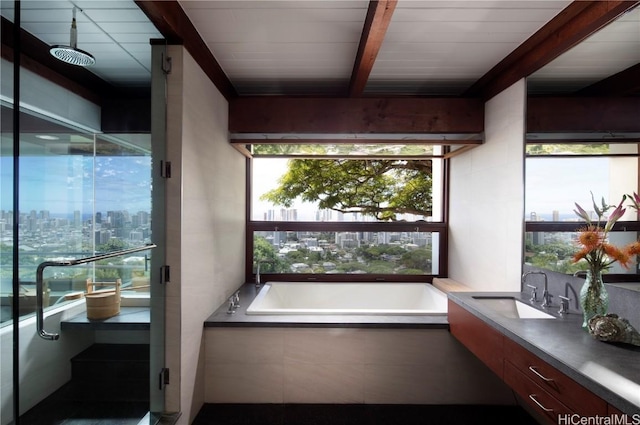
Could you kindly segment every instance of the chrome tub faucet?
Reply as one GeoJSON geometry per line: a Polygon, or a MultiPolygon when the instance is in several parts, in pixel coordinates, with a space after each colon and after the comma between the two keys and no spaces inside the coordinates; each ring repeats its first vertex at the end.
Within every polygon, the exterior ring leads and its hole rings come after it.
{"type": "Polygon", "coordinates": [[[273,263],[273,260],[268,260],[264,259],[266,260],[259,260],[257,261],[257,265],[255,281],[255,285],[256,287],[260,287],[261,283],[260,273],[261,269],[261,264],[264,263],[273,263]]]}

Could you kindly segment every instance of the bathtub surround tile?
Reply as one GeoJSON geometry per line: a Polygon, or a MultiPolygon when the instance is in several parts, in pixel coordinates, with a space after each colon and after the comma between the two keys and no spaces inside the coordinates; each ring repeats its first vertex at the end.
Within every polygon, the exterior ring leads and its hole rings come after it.
{"type": "Polygon", "coordinates": [[[365,365],[365,403],[372,404],[431,404],[454,403],[455,399],[450,398],[448,387],[446,367],[438,363],[431,362],[426,358],[422,365],[408,365],[404,364],[392,365],[365,365]]]}
{"type": "Polygon", "coordinates": [[[204,329],[206,347],[205,362],[205,402],[212,403],[228,402],[248,403],[265,402],[266,390],[255,391],[254,385],[264,386],[271,381],[274,391],[281,391],[279,402],[290,403],[362,403],[385,404],[432,404],[465,402],[471,404],[489,401],[496,404],[514,404],[512,394],[475,358],[444,329],[367,329],[345,328],[228,328],[214,327],[204,329]]]}
{"type": "Polygon", "coordinates": [[[205,403],[283,403],[283,364],[247,364],[243,365],[225,364],[216,364],[207,366],[205,373],[205,403]]]}
{"type": "Polygon", "coordinates": [[[364,345],[365,335],[361,330],[334,328],[332,329],[289,329],[284,334],[284,359],[285,363],[346,364],[362,364],[364,360],[364,345]]]}
{"type": "Polygon", "coordinates": [[[221,328],[205,331],[206,359],[208,363],[219,364],[235,364],[282,363],[284,352],[284,330],[275,328],[241,328],[237,329],[221,328]]]}
{"type": "Polygon", "coordinates": [[[284,398],[287,403],[364,403],[364,366],[355,364],[317,364],[291,363],[287,362],[284,366],[284,398]]]}
{"type": "Polygon", "coordinates": [[[447,330],[414,330],[410,329],[380,330],[368,330],[364,332],[365,338],[365,364],[374,364],[392,365],[401,364],[423,364],[426,358],[446,359],[450,353],[450,345],[453,339],[447,330]]]}

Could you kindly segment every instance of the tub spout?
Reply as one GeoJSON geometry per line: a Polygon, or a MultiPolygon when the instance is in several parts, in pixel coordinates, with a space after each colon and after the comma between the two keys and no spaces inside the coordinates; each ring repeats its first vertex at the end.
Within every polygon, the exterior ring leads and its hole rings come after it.
{"type": "Polygon", "coordinates": [[[255,285],[256,287],[260,287],[261,283],[261,279],[260,275],[261,269],[261,264],[264,263],[273,263],[273,261],[271,260],[259,260],[257,263],[256,276],[255,281],[255,285]]]}

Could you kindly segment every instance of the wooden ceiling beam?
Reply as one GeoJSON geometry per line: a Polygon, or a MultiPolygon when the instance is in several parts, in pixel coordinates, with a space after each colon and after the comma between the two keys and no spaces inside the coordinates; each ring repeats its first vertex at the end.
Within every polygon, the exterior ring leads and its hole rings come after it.
{"type": "Polygon", "coordinates": [[[640,132],[640,97],[529,97],[527,101],[527,132],[531,133],[608,132],[640,132]]]}
{"type": "Polygon", "coordinates": [[[351,77],[349,89],[349,96],[354,97],[358,97],[362,95],[366,86],[368,79],[384,39],[395,8],[397,4],[397,0],[371,0],[369,6],[362,33],[351,77]]]}
{"type": "Polygon", "coordinates": [[[580,96],[627,96],[640,94],[640,62],[626,69],[607,78],[582,89],[575,94],[580,96]]]}
{"type": "Polygon", "coordinates": [[[414,133],[482,133],[484,129],[484,105],[481,99],[461,98],[316,98],[294,97],[239,97],[229,101],[229,133],[284,133],[299,134],[303,133],[330,134],[414,133]]]}
{"type": "Polygon", "coordinates": [[[237,92],[217,61],[180,5],[177,0],[135,0],[135,2],[160,32],[169,44],[182,44],[196,61],[225,98],[229,100],[237,96],[237,92]]]}
{"type": "Polygon", "coordinates": [[[621,1],[617,0],[597,1],[584,1],[580,0],[573,2],[482,77],[465,92],[463,96],[479,96],[486,100],[499,93],[521,79],[527,77],[588,37],[638,5],[640,1],[621,1]]]}

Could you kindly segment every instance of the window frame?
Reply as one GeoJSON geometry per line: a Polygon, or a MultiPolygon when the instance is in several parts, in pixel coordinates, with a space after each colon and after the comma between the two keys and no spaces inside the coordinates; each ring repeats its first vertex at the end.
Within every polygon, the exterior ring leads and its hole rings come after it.
{"type": "Polygon", "coordinates": [[[252,171],[252,158],[246,157],[246,221],[245,266],[245,282],[255,282],[256,276],[253,269],[254,232],[259,231],[320,231],[339,232],[343,231],[356,232],[430,232],[439,234],[439,261],[437,274],[404,275],[386,274],[358,274],[276,273],[261,273],[261,281],[277,280],[282,281],[314,281],[337,282],[345,281],[362,282],[382,281],[389,282],[424,282],[431,283],[434,277],[448,276],[448,210],[449,162],[447,158],[443,159],[443,184],[442,221],[434,222],[419,221],[413,222],[400,221],[392,222],[383,221],[377,222],[320,222],[298,221],[256,221],[251,219],[252,171]]]}
{"type": "MultiPolygon", "coordinates": [[[[577,233],[585,226],[585,221],[529,221],[523,216],[525,237],[527,233],[548,232],[556,232],[577,233]]],[[[640,154],[618,154],[614,153],[604,154],[573,154],[563,155],[531,154],[526,152],[526,145],[524,158],[525,166],[525,180],[526,178],[526,160],[532,158],[547,158],[551,159],[562,158],[574,158],[576,159],[594,157],[637,157],[640,165],[640,154]]],[[[640,274],[630,273],[623,274],[617,273],[604,273],[602,279],[606,282],[635,282],[639,280],[640,274]]],[[[611,231],[614,232],[635,232],[640,234],[640,221],[619,221],[615,223],[611,231]]],[[[561,140],[548,141],[530,140],[526,144],[569,144],[574,143],[603,142],[602,140],[561,140]]],[[[610,142],[608,139],[604,142],[610,142]]],[[[526,188],[526,179],[524,183],[526,188]]],[[[522,247],[524,252],[525,246],[522,247]]]]}

